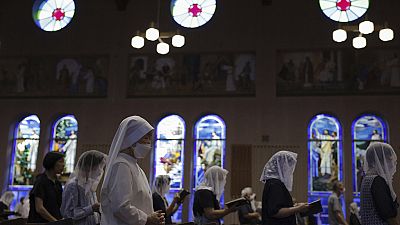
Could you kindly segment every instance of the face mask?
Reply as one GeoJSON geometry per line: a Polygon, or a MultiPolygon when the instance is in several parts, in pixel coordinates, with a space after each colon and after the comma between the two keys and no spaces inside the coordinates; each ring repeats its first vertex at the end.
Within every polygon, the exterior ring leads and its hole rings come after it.
{"type": "Polygon", "coordinates": [[[145,157],[151,150],[151,145],[149,144],[143,144],[137,143],[135,147],[134,148],[134,155],[137,159],[141,159],[145,157]]]}

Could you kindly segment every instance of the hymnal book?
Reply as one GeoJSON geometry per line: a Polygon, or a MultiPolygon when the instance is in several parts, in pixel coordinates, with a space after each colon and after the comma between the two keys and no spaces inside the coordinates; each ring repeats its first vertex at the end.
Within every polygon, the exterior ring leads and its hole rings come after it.
{"type": "Polygon", "coordinates": [[[242,197],[241,198],[235,199],[225,203],[225,205],[229,208],[233,206],[239,206],[247,204],[249,201],[246,199],[242,197]]]}
{"type": "Polygon", "coordinates": [[[190,192],[185,189],[182,189],[179,193],[180,202],[181,201],[183,201],[186,196],[190,194],[190,192]]]}
{"type": "Polygon", "coordinates": [[[300,214],[303,217],[312,215],[317,214],[323,211],[321,203],[321,201],[319,198],[318,200],[308,203],[309,207],[308,211],[300,214]]]}

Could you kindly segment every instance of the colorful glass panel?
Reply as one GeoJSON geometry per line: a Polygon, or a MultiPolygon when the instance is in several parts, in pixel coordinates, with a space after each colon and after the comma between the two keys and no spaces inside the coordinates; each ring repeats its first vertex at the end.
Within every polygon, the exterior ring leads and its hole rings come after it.
{"type": "Polygon", "coordinates": [[[10,184],[14,186],[17,185],[33,185],[33,172],[35,171],[38,151],[40,131],[40,122],[39,118],[35,115],[31,115],[24,118],[18,125],[16,129],[13,156],[13,163],[10,171],[12,172],[11,177],[10,175],[11,180],[10,184]]]}
{"type": "Polygon", "coordinates": [[[177,23],[184,27],[189,28],[196,28],[202,26],[210,20],[214,14],[216,9],[216,0],[171,0],[171,12],[174,19],[177,23]]]}
{"type": "Polygon", "coordinates": [[[208,115],[201,118],[197,123],[195,127],[195,172],[194,179],[195,177],[195,186],[199,185],[203,179],[205,170],[210,167],[215,165],[223,167],[224,165],[225,140],[226,136],[226,129],[225,124],[222,119],[218,116],[214,115],[208,115]]]}
{"type": "MultiPolygon", "coordinates": [[[[183,168],[184,150],[185,128],[185,122],[179,115],[169,115],[161,120],[157,125],[156,136],[156,140],[154,160],[154,177],[161,175],[168,175],[171,179],[170,186],[171,184],[170,192],[165,196],[168,202],[171,203],[175,194],[183,187],[183,168]]],[[[180,207],[177,212],[173,214],[172,220],[175,222],[182,222],[182,207],[180,207]]]]}
{"type": "Polygon", "coordinates": [[[324,114],[319,114],[311,122],[309,128],[309,192],[330,192],[334,181],[341,180],[342,173],[341,168],[342,168],[341,149],[341,130],[339,122],[334,117],[324,114]]]}
{"type": "Polygon", "coordinates": [[[61,152],[61,153],[65,154],[65,167],[64,174],[65,178],[69,178],[67,176],[74,171],[75,156],[76,156],[77,141],[78,123],[76,119],[73,115],[67,115],[59,119],[54,123],[53,130],[53,138],[51,141],[51,151],[61,152]]]}
{"type": "Polygon", "coordinates": [[[354,191],[359,193],[361,182],[361,178],[364,174],[364,163],[363,159],[364,159],[367,148],[371,142],[378,141],[387,142],[387,130],[385,122],[380,118],[374,115],[363,115],[354,121],[352,126],[353,138],[353,177],[354,191]]]}
{"type": "Polygon", "coordinates": [[[56,31],[60,30],[69,24],[73,17],[75,12],[75,4],[73,0],[36,0],[34,4],[32,13],[35,24],[43,30],[46,31],[56,31]]]}
{"type": "Polygon", "coordinates": [[[320,7],[324,14],[331,19],[338,22],[350,22],[355,20],[363,16],[367,11],[369,7],[369,0],[319,0],[320,7]]]}

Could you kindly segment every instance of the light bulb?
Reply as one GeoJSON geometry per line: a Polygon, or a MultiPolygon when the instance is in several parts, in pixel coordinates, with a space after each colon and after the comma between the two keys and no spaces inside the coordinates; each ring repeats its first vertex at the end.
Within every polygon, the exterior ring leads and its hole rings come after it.
{"type": "Polygon", "coordinates": [[[169,51],[169,45],[167,43],[161,42],[159,44],[158,42],[156,49],[157,53],[164,55],[168,53],[169,51]]]}
{"type": "Polygon", "coordinates": [[[175,47],[179,47],[177,48],[184,46],[185,42],[185,37],[181,35],[177,34],[173,36],[172,39],[172,45],[175,47]]]}
{"type": "Polygon", "coordinates": [[[135,36],[131,39],[131,43],[132,47],[139,49],[143,47],[144,45],[144,38],[140,36],[135,36]]]}
{"type": "Polygon", "coordinates": [[[373,32],[374,30],[374,26],[373,22],[369,21],[364,21],[359,24],[359,29],[360,33],[365,34],[369,34],[373,32]]]}
{"type": "Polygon", "coordinates": [[[155,28],[151,27],[147,29],[146,32],[146,39],[151,40],[149,41],[154,41],[158,39],[159,37],[159,30],[155,28]]]}
{"type": "Polygon", "coordinates": [[[357,49],[360,49],[366,47],[366,38],[362,37],[363,36],[359,36],[354,38],[353,39],[353,47],[357,49]]]}
{"type": "Polygon", "coordinates": [[[344,42],[347,38],[347,34],[345,30],[341,29],[339,29],[335,30],[332,34],[332,37],[335,42],[344,42]]]}
{"type": "Polygon", "coordinates": [[[380,40],[385,41],[389,41],[393,40],[394,37],[394,33],[392,29],[388,28],[384,28],[379,31],[379,36],[380,40]]]}

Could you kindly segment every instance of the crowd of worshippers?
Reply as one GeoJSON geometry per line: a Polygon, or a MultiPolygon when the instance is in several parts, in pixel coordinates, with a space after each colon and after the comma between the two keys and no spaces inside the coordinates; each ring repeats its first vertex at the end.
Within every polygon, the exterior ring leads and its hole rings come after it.
{"type": "MultiPolygon", "coordinates": [[[[64,170],[64,155],[56,152],[47,153],[43,161],[45,171],[37,177],[28,198],[21,199],[16,209],[19,216],[27,217],[28,223],[43,223],[60,220],[64,218],[72,218],[75,225],[151,225],[172,224],[171,218],[185,199],[177,193],[171,203],[167,202],[165,195],[169,193],[170,179],[165,175],[156,177],[152,189],[145,174],[137,162],[142,159],[152,150],[153,128],[146,120],[138,116],[131,116],[121,122],[112,142],[108,156],[96,150],[87,151],[80,156],[74,171],[63,188],[56,176],[64,170]],[[104,173],[104,180],[100,192],[100,202],[95,195],[104,173]]],[[[301,217],[301,213],[305,213],[309,210],[310,204],[296,202],[291,194],[293,183],[293,175],[297,161],[297,154],[289,151],[279,151],[268,160],[262,172],[260,181],[264,183],[262,202],[257,202],[251,188],[244,188],[241,195],[247,200],[245,204],[221,207],[220,200],[224,192],[228,171],[218,166],[212,166],[206,170],[203,182],[195,190],[193,194],[193,207],[194,223],[199,225],[212,224],[221,224],[222,219],[229,214],[237,212],[241,224],[287,225],[306,224],[317,224],[314,216],[301,217]]],[[[334,225],[338,224],[389,225],[398,224],[397,217],[398,202],[393,187],[393,176],[396,171],[397,158],[394,149],[388,144],[373,141],[367,149],[365,162],[366,173],[362,181],[360,214],[355,203],[350,204],[351,215],[348,221],[344,216],[340,198],[344,191],[344,184],[337,181],[333,186],[333,190],[328,202],[329,224],[334,225]]],[[[7,219],[10,205],[14,197],[13,192],[5,192],[0,200],[1,219],[7,219]]]]}

